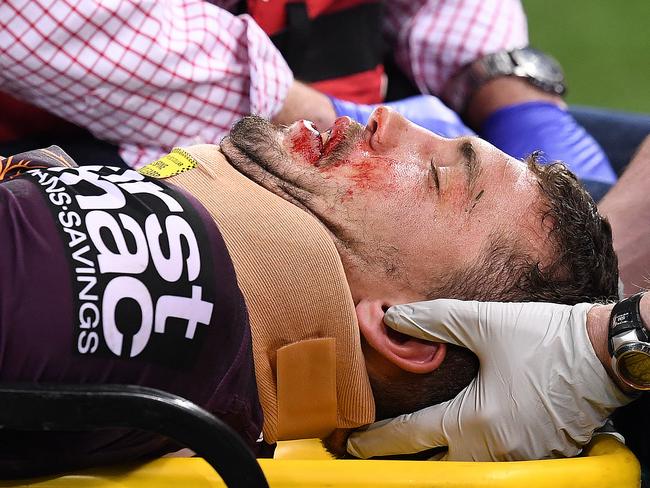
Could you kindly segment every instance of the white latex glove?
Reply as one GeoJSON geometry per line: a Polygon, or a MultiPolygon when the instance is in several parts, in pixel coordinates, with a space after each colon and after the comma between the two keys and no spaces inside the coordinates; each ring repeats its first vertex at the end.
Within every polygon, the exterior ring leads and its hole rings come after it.
{"type": "Polygon", "coordinates": [[[446,460],[498,461],[536,459],[577,455],[590,440],[595,429],[602,426],[614,409],[630,402],[633,398],[624,394],[611,380],[592,347],[586,328],[586,316],[593,304],[570,306],[542,303],[499,303],[451,300],[435,300],[392,307],[385,313],[384,322],[393,329],[417,338],[454,344],[468,348],[477,355],[480,365],[477,377],[452,400],[413,413],[375,423],[366,430],[354,433],[348,440],[347,449],[354,456],[365,458],[376,456],[412,453],[439,446],[448,446],[446,460]]]}

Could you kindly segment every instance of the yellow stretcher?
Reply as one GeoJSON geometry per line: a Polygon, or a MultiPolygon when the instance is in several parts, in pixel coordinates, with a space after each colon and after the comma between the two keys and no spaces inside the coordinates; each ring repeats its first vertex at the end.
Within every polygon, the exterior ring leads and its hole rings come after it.
{"type": "MultiPolygon", "coordinates": [[[[632,452],[611,435],[600,435],[595,437],[582,456],[570,459],[493,463],[366,460],[333,460],[317,440],[288,441],[278,443],[274,459],[260,459],[261,475],[271,487],[424,487],[457,488],[463,487],[586,488],[636,488],[640,486],[640,466],[632,452]]],[[[157,410],[156,423],[171,412],[174,422],[162,430],[167,435],[174,435],[174,428],[182,436],[197,425],[191,416],[206,424],[198,433],[211,429],[209,414],[186,401],[157,390],[135,388],[125,397],[122,385],[119,390],[101,387],[89,395],[87,390],[80,393],[75,386],[70,390],[23,391],[19,389],[0,388],[0,397],[9,401],[0,402],[0,420],[18,418],[10,428],[35,430],[28,417],[38,411],[55,412],[46,419],[47,430],[55,424],[64,427],[71,403],[80,407],[74,412],[74,420],[88,426],[92,424],[84,415],[97,400],[97,395],[117,399],[110,411],[110,423],[115,424],[115,412],[120,410],[120,403],[132,412],[157,410]],[[52,405],[62,402],[64,416],[58,415],[52,405]],[[190,407],[189,417],[177,413],[190,407]],[[16,416],[16,406],[21,406],[22,415],[16,416]],[[133,410],[134,402],[139,402],[140,410],[133,410]],[[4,416],[10,409],[14,412],[12,416],[4,416]]],[[[89,470],[68,475],[16,481],[0,481],[0,487],[69,488],[182,488],[186,487],[209,488],[227,486],[214,469],[229,469],[260,471],[254,459],[223,463],[209,452],[213,444],[219,444],[225,455],[237,451],[238,438],[225,435],[226,440],[216,437],[214,443],[207,437],[197,438],[199,447],[213,460],[210,464],[201,458],[163,458],[145,463],[89,470]]],[[[228,486],[265,486],[236,480],[228,486]]],[[[107,423],[102,420],[94,426],[107,423]]]]}
{"type": "MultiPolygon", "coordinates": [[[[591,443],[582,458],[501,463],[440,462],[415,461],[330,460],[315,440],[280,442],[275,459],[263,459],[259,461],[269,485],[274,488],[323,487],[426,487],[455,488],[466,487],[587,488],[603,487],[612,488],[640,487],[640,467],[634,455],[614,437],[602,435],[591,443]]],[[[87,487],[92,488],[180,488],[184,487],[213,488],[226,486],[221,479],[205,461],[199,458],[163,458],[142,465],[99,469],[66,476],[17,482],[0,482],[1,487],[27,486],[37,488],[87,487]]]]}

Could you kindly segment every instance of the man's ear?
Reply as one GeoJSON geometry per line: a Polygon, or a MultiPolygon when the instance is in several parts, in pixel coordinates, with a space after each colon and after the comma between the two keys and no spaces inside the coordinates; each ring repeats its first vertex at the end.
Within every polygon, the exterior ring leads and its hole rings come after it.
{"type": "Polygon", "coordinates": [[[402,370],[414,373],[428,373],[438,368],[446,356],[446,344],[426,341],[414,338],[396,331],[385,325],[383,321],[384,313],[384,304],[379,300],[370,300],[362,299],[356,307],[356,312],[360,331],[370,347],[371,347],[384,358],[402,370]]]}

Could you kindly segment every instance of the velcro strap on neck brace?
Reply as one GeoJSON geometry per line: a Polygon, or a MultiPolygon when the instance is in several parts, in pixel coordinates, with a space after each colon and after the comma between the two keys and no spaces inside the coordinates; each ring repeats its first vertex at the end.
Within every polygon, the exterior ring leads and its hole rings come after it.
{"type": "Polygon", "coordinates": [[[277,350],[276,364],[277,368],[278,440],[286,440],[313,437],[321,438],[330,434],[337,426],[336,363],[336,342],[334,338],[321,338],[301,341],[283,347],[277,350]]]}

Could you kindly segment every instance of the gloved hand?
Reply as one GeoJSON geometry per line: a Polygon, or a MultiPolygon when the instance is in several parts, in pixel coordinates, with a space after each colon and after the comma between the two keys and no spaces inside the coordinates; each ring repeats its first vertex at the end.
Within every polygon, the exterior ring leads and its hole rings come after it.
{"type": "Polygon", "coordinates": [[[569,306],[544,303],[498,303],[450,300],[435,300],[389,308],[383,321],[395,330],[421,339],[445,342],[467,347],[477,355],[480,365],[477,377],[452,400],[406,415],[372,424],[367,430],[354,433],[348,440],[347,452],[359,457],[412,453],[439,446],[448,446],[446,460],[498,461],[534,459],[576,455],[591,438],[594,430],[602,426],[614,409],[632,401],[612,381],[593,350],[586,328],[586,316],[592,304],[569,306]]]}
{"type": "Polygon", "coordinates": [[[569,112],[551,102],[537,101],[523,103],[502,108],[491,114],[484,122],[479,132],[480,136],[511,156],[520,159],[527,156],[536,150],[542,150],[544,159],[548,162],[561,160],[582,180],[590,180],[610,184],[616,183],[617,177],[607,157],[600,146],[575,120],[569,112]]]}
{"type": "Polygon", "coordinates": [[[467,135],[475,135],[473,131],[464,125],[459,116],[440,101],[437,97],[429,95],[419,95],[384,104],[370,105],[359,104],[338,99],[333,97],[329,97],[334,107],[337,117],[348,116],[362,124],[366,124],[369,117],[373,110],[381,105],[389,106],[414,123],[444,137],[452,138],[467,135]]]}

